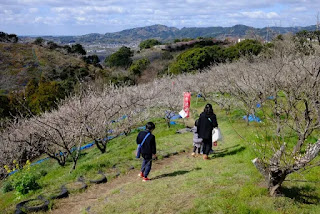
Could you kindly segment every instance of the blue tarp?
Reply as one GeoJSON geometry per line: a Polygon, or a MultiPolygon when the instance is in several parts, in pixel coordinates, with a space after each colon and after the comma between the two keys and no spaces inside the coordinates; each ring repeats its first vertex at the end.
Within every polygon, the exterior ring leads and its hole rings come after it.
{"type": "Polygon", "coordinates": [[[275,100],[274,96],[269,96],[267,99],[273,100],[274,98],[275,100]]]}
{"type": "Polygon", "coordinates": [[[88,144],[84,146],[80,147],[80,150],[82,150],[90,148],[95,145],[93,144],[95,143],[92,143],[88,144]]]}
{"type": "Polygon", "coordinates": [[[14,170],[16,171],[13,171],[8,174],[9,176],[17,172],[19,170],[14,170]]]}
{"type": "MultiPolygon", "coordinates": [[[[29,165],[32,166],[33,166],[41,163],[51,158],[47,157],[46,158],[39,160],[29,165]]],[[[94,146],[94,142],[90,143],[81,147],[80,146],[80,150],[82,150],[90,148],[93,146],[94,146]]],[[[11,172],[7,175],[11,175],[17,172],[19,170],[16,170],[11,172]]],[[[55,155],[59,155],[60,154],[61,156],[65,154],[62,152],[59,153],[55,155]]],[[[72,148],[71,151],[72,152],[77,148],[72,148]]],[[[112,137],[112,138],[114,137],[110,136],[107,138],[112,137]]]]}
{"type": "Polygon", "coordinates": [[[171,116],[171,120],[176,120],[182,118],[179,114],[175,114],[172,118],[171,116]]]}
{"type": "MultiPolygon", "coordinates": [[[[175,112],[170,112],[166,111],[166,115],[168,112],[168,116],[171,116],[171,119],[175,120],[180,118],[182,117],[178,114],[173,113],[175,112]]],[[[82,150],[90,148],[95,145],[94,141],[90,143],[81,147],[80,146],[80,150],[82,150]]],[[[43,159],[42,159],[35,162],[31,164],[31,166],[39,164],[51,158],[48,157],[43,159]]],[[[125,115],[115,121],[113,120],[111,121],[112,123],[117,122],[126,118],[128,117],[125,115]]],[[[106,140],[110,140],[116,137],[114,136],[109,136],[103,139],[106,140]]],[[[145,130],[145,126],[141,126],[141,127],[136,128],[140,130],[145,130]]],[[[11,172],[7,175],[11,175],[17,172],[19,170],[16,170],[11,172]]],[[[176,122],[172,121],[170,121],[170,125],[176,125],[176,122]]],[[[65,155],[64,154],[64,153],[60,152],[60,154],[59,153],[55,155],[65,155]]],[[[113,133],[113,130],[108,130],[108,133],[113,133]]],[[[76,148],[72,148],[71,151],[72,153],[75,149],[76,151],[76,148]]],[[[126,135],[123,133],[119,134],[122,135],[126,135]]]]}
{"type": "Polygon", "coordinates": [[[49,159],[49,157],[42,159],[35,162],[29,165],[31,166],[42,163],[43,161],[44,163],[44,161],[49,159]]]}
{"type": "Polygon", "coordinates": [[[173,117],[174,115],[175,117],[175,113],[171,111],[165,111],[165,118],[168,118],[169,119],[173,117]]]}
{"type": "MultiPolygon", "coordinates": [[[[261,122],[261,119],[258,117],[254,115],[250,114],[248,119],[250,123],[251,122],[261,122]]],[[[243,116],[243,119],[246,120],[247,118],[247,116],[243,116]]]]}
{"type": "Polygon", "coordinates": [[[141,127],[136,128],[139,130],[145,130],[145,126],[141,126],[141,127]]]}
{"type": "Polygon", "coordinates": [[[257,108],[260,108],[261,106],[260,102],[259,104],[258,102],[256,105],[257,108]]]}

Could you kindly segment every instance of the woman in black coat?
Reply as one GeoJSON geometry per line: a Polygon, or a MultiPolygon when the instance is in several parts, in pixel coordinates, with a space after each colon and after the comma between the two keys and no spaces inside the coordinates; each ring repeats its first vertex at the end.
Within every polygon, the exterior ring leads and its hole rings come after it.
{"type": "Polygon", "coordinates": [[[197,128],[197,132],[199,137],[203,139],[203,155],[204,153],[203,159],[208,159],[208,155],[212,147],[212,129],[218,127],[216,116],[213,111],[212,105],[211,104],[207,104],[204,109],[204,110],[200,115],[197,128]]]}

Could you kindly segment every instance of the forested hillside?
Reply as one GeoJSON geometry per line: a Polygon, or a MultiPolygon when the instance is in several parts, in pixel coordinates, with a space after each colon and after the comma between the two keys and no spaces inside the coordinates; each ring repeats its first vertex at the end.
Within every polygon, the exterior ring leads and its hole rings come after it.
{"type": "Polygon", "coordinates": [[[0,43],[0,90],[1,102],[0,114],[2,118],[10,115],[14,115],[27,111],[21,106],[24,105],[32,110],[33,113],[38,113],[42,111],[49,110],[56,105],[55,103],[73,91],[79,81],[86,81],[93,80],[106,72],[86,58],[83,58],[84,51],[81,45],[76,45],[63,47],[59,46],[52,42],[45,43],[40,39],[31,44],[15,43],[0,43]]]}
{"type": "Polygon", "coordinates": [[[272,27],[256,28],[244,25],[237,25],[230,27],[185,27],[180,29],[163,25],[153,25],[151,26],[134,28],[125,30],[119,32],[102,34],[97,34],[97,33],[78,36],[65,36],[55,37],[49,36],[44,38],[57,42],[66,44],[76,42],[86,44],[98,43],[125,44],[134,43],[139,44],[140,41],[153,38],[163,41],[172,41],[175,39],[205,37],[211,37],[223,39],[230,37],[251,37],[261,38],[265,40],[272,40],[276,36],[280,34],[291,33],[296,33],[303,30],[307,30],[309,31],[316,30],[316,26],[298,27],[272,27]]]}
{"type": "Polygon", "coordinates": [[[23,44],[19,43],[15,44],[9,43],[0,43],[0,56],[1,60],[0,69],[0,86],[2,91],[21,90],[32,79],[41,80],[43,81],[58,80],[60,75],[64,73],[68,68],[83,69],[88,69],[84,61],[79,57],[66,54],[56,50],[52,50],[38,45],[30,44],[23,44]]]}

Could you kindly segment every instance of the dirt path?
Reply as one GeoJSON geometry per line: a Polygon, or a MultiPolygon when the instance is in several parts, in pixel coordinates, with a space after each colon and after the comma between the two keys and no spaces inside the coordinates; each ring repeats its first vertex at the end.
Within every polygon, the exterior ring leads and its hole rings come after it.
{"type": "MultiPolygon", "coordinates": [[[[113,191],[118,190],[127,185],[135,185],[139,186],[142,182],[141,178],[138,177],[139,169],[134,169],[127,173],[128,174],[121,175],[117,178],[105,184],[99,184],[90,186],[85,192],[72,195],[65,199],[55,200],[53,208],[49,213],[58,214],[79,214],[85,210],[89,213],[95,213],[89,211],[96,206],[102,201],[106,201],[108,200],[107,196],[111,194],[113,191]]],[[[155,174],[156,171],[160,170],[181,158],[186,157],[188,153],[184,153],[174,156],[161,160],[153,162],[151,174],[151,179],[153,178],[152,174],[155,174]]]]}

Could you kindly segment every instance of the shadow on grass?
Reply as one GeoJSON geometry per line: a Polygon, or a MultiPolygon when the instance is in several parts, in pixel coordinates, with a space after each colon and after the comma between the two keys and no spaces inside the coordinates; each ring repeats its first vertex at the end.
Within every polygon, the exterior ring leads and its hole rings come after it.
{"type": "Polygon", "coordinates": [[[315,187],[311,187],[307,185],[308,186],[300,187],[293,187],[289,188],[285,187],[282,187],[281,191],[285,197],[287,197],[293,199],[297,202],[305,204],[320,204],[320,197],[317,195],[315,187]]]}
{"type": "Polygon", "coordinates": [[[247,148],[243,147],[244,146],[231,150],[229,149],[232,148],[237,147],[235,146],[233,147],[232,147],[220,150],[215,150],[213,154],[213,158],[217,158],[227,156],[234,155],[241,152],[245,150],[247,148]]]}
{"type": "Polygon", "coordinates": [[[221,149],[217,149],[213,151],[220,153],[221,152],[225,152],[233,148],[235,148],[239,146],[240,146],[240,144],[236,144],[236,145],[221,149]]]}
{"type": "MultiPolygon", "coordinates": [[[[88,152],[81,152],[79,155],[78,161],[79,160],[86,156],[87,154],[88,156],[88,152]]],[[[66,163],[72,163],[73,161],[71,157],[69,156],[66,161],[66,163]]]]}
{"type": "Polygon", "coordinates": [[[180,175],[183,175],[192,171],[202,170],[200,169],[202,168],[198,167],[196,168],[195,168],[191,170],[180,170],[170,173],[166,173],[161,175],[155,176],[157,177],[152,178],[152,180],[160,179],[166,177],[172,177],[180,175]]]}

